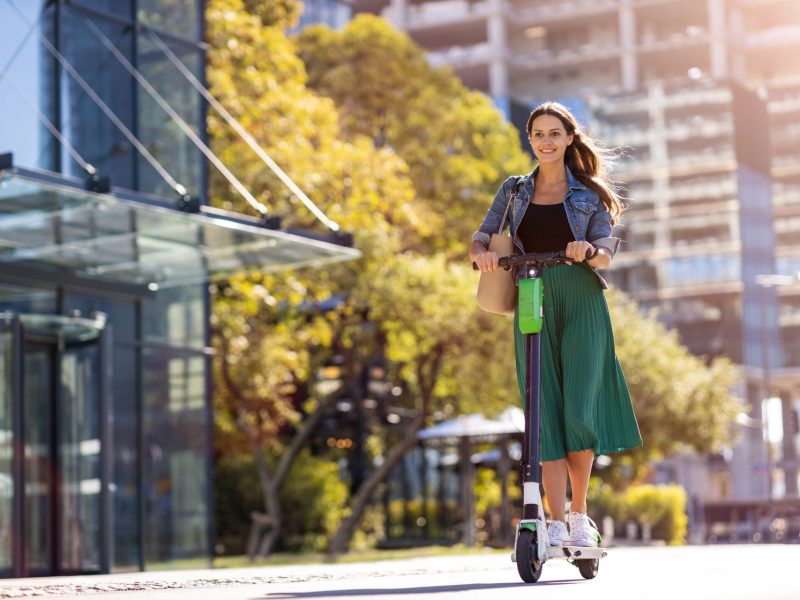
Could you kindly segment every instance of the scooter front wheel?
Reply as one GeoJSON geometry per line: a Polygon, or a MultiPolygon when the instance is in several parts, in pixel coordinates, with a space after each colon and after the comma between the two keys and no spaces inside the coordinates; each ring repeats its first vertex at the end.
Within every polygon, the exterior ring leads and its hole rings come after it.
{"type": "Polygon", "coordinates": [[[597,575],[599,567],[599,559],[582,559],[580,560],[576,560],[575,562],[580,572],[584,579],[593,579],[597,575]]]}
{"type": "Polygon", "coordinates": [[[518,572],[522,580],[527,583],[534,583],[538,581],[541,575],[543,563],[537,555],[537,546],[536,533],[527,529],[523,529],[518,533],[516,548],[516,563],[518,572]]]}

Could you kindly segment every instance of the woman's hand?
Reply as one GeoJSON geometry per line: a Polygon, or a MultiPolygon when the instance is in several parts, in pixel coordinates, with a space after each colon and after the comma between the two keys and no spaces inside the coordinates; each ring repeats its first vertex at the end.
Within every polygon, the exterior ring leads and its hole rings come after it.
{"type": "Polygon", "coordinates": [[[486,251],[475,255],[474,260],[481,272],[486,272],[495,271],[498,267],[499,256],[494,252],[486,251]]]}
{"type": "Polygon", "coordinates": [[[566,256],[574,261],[579,263],[584,261],[588,251],[594,252],[595,248],[592,244],[586,241],[574,241],[567,244],[565,252],[566,256]]]}

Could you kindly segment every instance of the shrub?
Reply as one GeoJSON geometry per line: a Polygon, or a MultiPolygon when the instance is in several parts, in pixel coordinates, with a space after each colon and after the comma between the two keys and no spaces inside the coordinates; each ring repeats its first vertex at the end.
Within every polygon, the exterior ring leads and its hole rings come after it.
{"type": "Polygon", "coordinates": [[[626,490],[624,497],[626,516],[643,524],[649,524],[652,528],[652,534],[654,538],[663,540],[672,545],[679,545],[685,543],[688,521],[686,513],[686,505],[687,497],[684,488],[676,483],[667,485],[644,485],[632,486],[626,490]]]}
{"type": "Polygon", "coordinates": [[[292,551],[321,551],[326,549],[331,538],[343,516],[349,500],[349,491],[347,486],[342,480],[337,463],[310,455],[305,451],[295,461],[280,494],[283,513],[283,539],[286,549],[292,551]]]}
{"type": "MultiPolygon", "coordinates": [[[[280,493],[283,520],[281,534],[274,550],[302,551],[321,550],[325,549],[345,510],[349,499],[349,492],[346,484],[341,480],[338,464],[303,452],[297,457],[280,493]]],[[[263,512],[264,508],[261,487],[251,456],[220,459],[215,466],[214,487],[215,491],[216,542],[222,554],[244,554],[251,526],[250,513],[254,511],[263,512]]]]}
{"type": "Polygon", "coordinates": [[[661,485],[636,485],[628,487],[623,493],[616,493],[612,487],[597,478],[592,478],[589,485],[588,502],[592,515],[596,522],[600,523],[605,516],[610,516],[615,520],[617,534],[624,530],[624,521],[631,520],[643,525],[647,524],[651,525],[653,538],[662,540],[671,545],[679,545],[685,542],[688,523],[686,512],[686,493],[683,487],[677,484],[661,485]]]}

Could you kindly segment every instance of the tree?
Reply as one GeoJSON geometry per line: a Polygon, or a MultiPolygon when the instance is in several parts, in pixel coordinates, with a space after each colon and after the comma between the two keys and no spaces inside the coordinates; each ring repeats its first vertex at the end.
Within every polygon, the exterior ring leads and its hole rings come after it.
{"type": "Polygon", "coordinates": [[[374,492],[416,442],[416,435],[429,418],[432,411],[445,408],[455,398],[471,399],[484,412],[500,412],[516,394],[513,382],[513,356],[511,343],[496,343],[503,338],[510,339],[511,331],[507,320],[492,318],[479,310],[474,300],[475,275],[468,266],[445,262],[443,255],[427,257],[405,252],[386,265],[371,284],[370,318],[381,330],[385,354],[393,366],[394,374],[408,386],[403,399],[407,413],[415,415],[404,427],[401,439],[385,452],[381,462],[357,490],[350,503],[350,512],[342,521],[332,540],[329,552],[334,555],[344,552],[374,492]],[[488,352],[497,354],[483,356],[485,363],[474,371],[464,371],[462,358],[477,352],[488,352]],[[476,347],[475,340],[488,338],[495,340],[484,347],[476,347]],[[477,397],[476,389],[487,391],[485,396],[477,397]]]}
{"type": "MultiPolygon", "coordinates": [[[[220,451],[253,452],[258,469],[266,512],[273,526],[261,549],[266,555],[280,533],[281,519],[278,494],[293,461],[325,408],[325,399],[310,395],[308,385],[315,367],[337,343],[348,345],[348,328],[358,308],[349,300],[322,314],[316,307],[335,298],[347,298],[348,290],[397,249],[404,227],[414,228],[407,216],[413,192],[405,164],[389,149],[376,150],[366,138],[340,139],[337,112],[332,102],[306,89],[304,68],[281,29],[293,3],[246,3],[239,0],[214,0],[208,4],[209,79],[214,93],[297,182],[347,231],[353,231],[364,261],[311,271],[252,274],[234,277],[213,287],[213,344],[217,351],[213,368],[220,385],[215,388],[216,445],[220,451]],[[273,471],[264,453],[282,456],[273,471]]],[[[212,146],[245,183],[273,212],[286,215],[285,224],[308,228],[314,221],[309,212],[298,207],[284,187],[218,117],[209,116],[212,146]]],[[[251,209],[232,192],[225,181],[213,174],[211,182],[212,203],[247,213],[251,209]]]]}
{"type": "MultiPolygon", "coordinates": [[[[380,144],[358,132],[343,132],[335,103],[307,89],[305,69],[282,30],[267,2],[255,8],[242,0],[213,0],[208,6],[209,40],[211,44],[209,78],[213,92],[313,199],[347,231],[353,231],[363,260],[318,270],[241,276],[215,287],[214,316],[215,373],[222,383],[215,394],[219,449],[254,453],[263,490],[265,510],[273,519],[276,533],[281,524],[276,494],[310,425],[325,405],[319,397],[303,404],[313,367],[330,354],[335,339],[338,353],[345,357],[345,388],[357,378],[380,342],[364,324],[365,314],[383,332],[391,328],[375,307],[391,306],[413,272],[396,268],[397,253],[403,246],[429,252],[418,243],[432,232],[430,220],[421,207],[408,164],[390,144],[380,144]],[[335,308],[321,315],[309,316],[308,309],[336,298],[335,308]],[[264,458],[265,451],[282,457],[275,472],[264,458]]],[[[232,132],[212,113],[209,124],[214,149],[258,198],[294,226],[312,226],[313,220],[232,132]]],[[[417,360],[418,371],[409,366],[402,377],[417,377],[415,387],[429,401],[442,372],[455,369],[449,358],[463,352],[463,338],[451,343],[445,338],[433,354],[443,367],[417,360]]],[[[213,176],[212,201],[227,209],[249,210],[221,178],[213,176]]],[[[483,99],[486,116],[496,127],[506,128],[496,111],[483,99]]],[[[426,303],[436,303],[438,279],[431,276],[426,303]]],[[[470,272],[464,291],[468,299],[477,276],[470,272]]],[[[450,183],[466,192],[470,177],[450,183]]],[[[472,229],[483,214],[476,213],[472,229]]],[[[403,306],[414,311],[414,302],[403,306]]],[[[274,542],[275,532],[264,549],[274,542]]],[[[453,76],[448,85],[456,89],[453,76]]]]}
{"type": "Polygon", "coordinates": [[[358,15],[340,31],[333,31],[323,26],[311,26],[298,36],[299,54],[307,66],[310,88],[333,99],[340,111],[342,132],[347,136],[367,135],[378,148],[389,146],[407,163],[416,194],[414,211],[427,225],[414,245],[404,247],[421,252],[446,251],[448,258],[462,260],[466,243],[487,210],[488,203],[504,178],[511,174],[529,172],[533,163],[520,146],[518,132],[501,115],[486,95],[466,89],[449,69],[434,69],[428,63],[424,51],[409,38],[382,19],[369,15],[358,15]]]}
{"type": "MultiPolygon", "coordinates": [[[[608,295],[614,329],[617,351],[632,397],[644,444],[642,448],[625,453],[625,462],[641,477],[649,463],[685,447],[701,452],[713,451],[729,441],[731,434],[731,424],[741,406],[731,392],[738,379],[738,374],[734,365],[727,358],[716,358],[709,362],[692,354],[681,344],[676,332],[668,330],[659,322],[654,314],[644,315],[632,300],[620,292],[612,291],[608,295]]],[[[619,472],[611,474],[619,482],[619,472]]]]}

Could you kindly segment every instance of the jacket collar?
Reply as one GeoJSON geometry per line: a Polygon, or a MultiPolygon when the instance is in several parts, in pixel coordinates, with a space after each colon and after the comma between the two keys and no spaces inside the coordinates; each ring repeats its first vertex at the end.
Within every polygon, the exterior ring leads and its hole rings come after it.
{"type": "MultiPolygon", "coordinates": [[[[565,163],[565,168],[568,184],[570,190],[585,190],[587,189],[572,173],[569,167],[565,163]]],[[[532,198],[533,186],[533,180],[539,168],[538,164],[537,167],[530,173],[523,178],[525,187],[531,196],[532,198]]]]}

